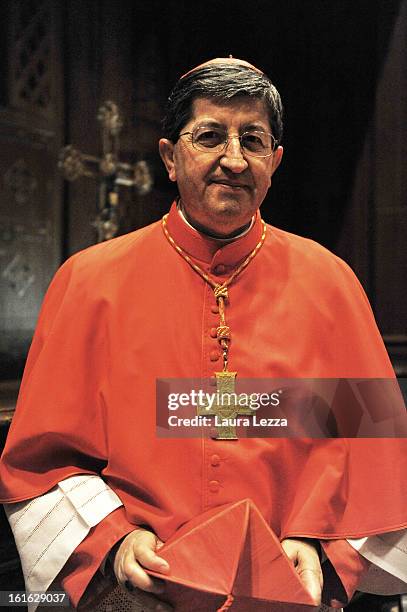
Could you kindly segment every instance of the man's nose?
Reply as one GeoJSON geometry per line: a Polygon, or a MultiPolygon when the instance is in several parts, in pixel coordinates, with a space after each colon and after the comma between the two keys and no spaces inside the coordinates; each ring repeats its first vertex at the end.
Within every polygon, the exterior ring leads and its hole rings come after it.
{"type": "Polygon", "coordinates": [[[242,152],[240,140],[238,136],[230,136],[227,143],[224,151],[220,160],[221,166],[226,168],[234,173],[241,173],[248,167],[248,163],[244,157],[242,152]]]}

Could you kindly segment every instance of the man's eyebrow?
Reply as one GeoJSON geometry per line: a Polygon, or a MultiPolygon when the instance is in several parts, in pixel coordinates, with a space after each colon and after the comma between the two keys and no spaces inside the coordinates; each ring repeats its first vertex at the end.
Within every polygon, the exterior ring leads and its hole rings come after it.
{"type": "Polygon", "coordinates": [[[251,123],[249,124],[245,124],[242,128],[246,131],[258,130],[259,131],[264,131],[268,132],[269,130],[269,128],[263,124],[259,123],[251,123]]]}
{"type": "MultiPolygon", "coordinates": [[[[220,128],[227,129],[224,123],[215,120],[209,119],[196,120],[195,127],[203,126],[208,127],[220,128]]],[[[241,132],[256,130],[269,132],[271,130],[267,126],[261,123],[249,123],[247,124],[243,124],[241,128],[241,132]]]]}
{"type": "Polygon", "coordinates": [[[225,128],[225,126],[223,123],[213,120],[207,119],[197,120],[194,126],[201,126],[215,127],[219,128],[220,127],[225,128]]]}

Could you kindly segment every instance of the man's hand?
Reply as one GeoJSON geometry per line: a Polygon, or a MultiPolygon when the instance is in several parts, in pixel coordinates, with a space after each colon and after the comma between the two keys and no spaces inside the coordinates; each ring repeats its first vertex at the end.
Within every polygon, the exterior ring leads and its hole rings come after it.
{"type": "MultiPolygon", "coordinates": [[[[169,564],[155,553],[163,544],[152,532],[142,529],[136,529],[125,537],[121,543],[114,557],[114,572],[119,583],[123,585],[127,583],[134,587],[153,594],[158,595],[164,591],[164,587],[161,581],[153,578],[148,575],[144,569],[145,568],[166,574],[169,570],[169,564]]],[[[137,593],[137,597],[143,599],[143,609],[158,612],[169,612],[172,608],[152,595],[145,593],[137,593]]]]}
{"type": "Polygon", "coordinates": [[[320,605],[323,582],[323,576],[318,553],[312,542],[300,539],[289,539],[282,540],[281,544],[283,549],[289,558],[294,564],[295,568],[301,579],[305,587],[315,602],[315,605],[320,605]]]}

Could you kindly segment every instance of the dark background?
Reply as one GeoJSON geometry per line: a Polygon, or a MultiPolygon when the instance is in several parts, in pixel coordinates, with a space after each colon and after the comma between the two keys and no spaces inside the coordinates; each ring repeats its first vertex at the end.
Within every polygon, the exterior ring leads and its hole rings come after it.
{"type": "Polygon", "coordinates": [[[98,193],[96,181],[87,177],[72,183],[64,182],[56,166],[61,148],[69,142],[88,154],[101,154],[100,130],[96,117],[99,106],[109,98],[119,104],[125,123],[121,137],[121,157],[123,161],[147,160],[155,179],[151,193],[143,197],[129,188],[120,188],[121,232],[129,231],[158,219],[167,211],[174,194],[156,150],[165,99],[177,78],[191,67],[216,56],[233,55],[250,61],[268,74],[281,92],[285,108],[284,158],[261,212],[266,220],[278,226],[315,239],[345,259],[353,267],[367,291],[398,375],[407,375],[407,238],[407,0],[212,0],[202,1],[159,0],[3,0],[0,5],[0,410],[5,428],[10,420],[21,373],[42,297],[56,268],[70,254],[96,241],[94,225],[98,193]]]}

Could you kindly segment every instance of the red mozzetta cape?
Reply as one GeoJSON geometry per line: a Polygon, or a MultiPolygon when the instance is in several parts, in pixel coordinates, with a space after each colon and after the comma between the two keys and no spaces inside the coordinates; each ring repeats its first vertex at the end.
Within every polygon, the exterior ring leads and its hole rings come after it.
{"type": "MultiPolygon", "coordinates": [[[[74,554],[64,582],[75,602],[110,547],[136,525],[149,525],[164,542],[185,522],[212,507],[250,497],[278,537],[305,536],[326,541],[326,551],[348,591],[355,587],[349,575],[355,576],[361,559],[341,551],[348,545],[342,540],[407,527],[406,440],[376,440],[244,439],[234,442],[205,439],[156,439],[155,378],[209,377],[221,367],[221,355],[213,331],[219,319],[212,290],[167,242],[159,222],[138,231],[92,247],[71,257],[57,272],[45,299],[26,366],[17,409],[2,459],[0,475],[0,502],[14,502],[40,495],[68,476],[80,473],[99,473],[125,504],[96,526],[74,554]]],[[[227,319],[232,331],[229,368],[241,377],[282,378],[309,377],[394,377],[393,372],[365,294],[348,265],[314,242],[269,226],[263,248],[230,288],[227,319]]],[[[262,230],[259,215],[249,233],[225,246],[199,234],[185,224],[173,204],[167,226],[177,243],[197,262],[222,282],[258,243],[262,230]]]]}

